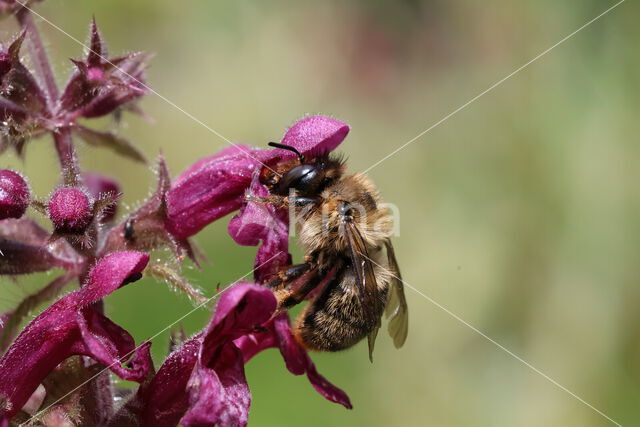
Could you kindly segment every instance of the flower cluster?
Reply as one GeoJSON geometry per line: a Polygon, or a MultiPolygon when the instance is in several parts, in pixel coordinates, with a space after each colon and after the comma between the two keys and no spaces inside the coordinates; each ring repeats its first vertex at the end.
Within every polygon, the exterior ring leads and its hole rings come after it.
{"type": "MultiPolygon", "coordinates": [[[[245,194],[263,195],[268,190],[258,181],[260,170],[291,159],[292,153],[281,149],[261,149],[236,145],[195,163],[172,182],[163,157],[158,158],[156,191],[141,206],[117,219],[120,186],[114,178],[81,171],[74,145],[76,137],[90,145],[108,148],[135,161],[145,162],[141,152],[116,132],[98,132],[78,123],[77,119],[119,114],[122,110],[140,111],[134,102],[148,91],[144,82],[145,54],[132,54],[109,59],[95,21],[90,25],[89,50],[84,59],[73,60],[76,69],[60,92],[29,10],[12,1],[0,1],[0,14],[15,15],[23,30],[6,46],[0,44],[0,151],[11,147],[24,156],[24,145],[36,136],[51,134],[61,166],[60,178],[45,201],[34,196],[26,178],[14,170],[0,170],[0,274],[18,280],[22,275],[53,270],[63,272],[8,312],[0,314],[0,426],[37,419],[44,425],[75,424],[171,426],[176,425],[246,425],[251,398],[243,366],[256,354],[269,348],[279,348],[288,370],[295,375],[306,374],[313,387],[328,400],[352,407],[346,394],[319,374],[305,349],[294,339],[287,314],[276,314],[276,297],[263,284],[271,274],[289,264],[287,212],[245,201],[245,194]],[[135,343],[131,334],[105,316],[102,298],[146,275],[161,279],[204,305],[208,301],[182,277],[181,266],[189,257],[196,264],[201,260],[190,238],[213,221],[238,210],[229,225],[229,234],[241,245],[258,246],[253,283],[239,283],[223,289],[210,323],[200,332],[175,344],[171,353],[157,370],[150,356],[150,342],[135,343]],[[140,384],[136,391],[128,394],[114,386],[111,374],[140,384]],[[21,53],[24,42],[29,41],[33,72],[22,63],[21,53]],[[26,215],[29,207],[49,220],[50,227],[44,227],[26,215]],[[24,326],[28,314],[50,300],[54,302],[24,326]],[[74,291],[61,296],[66,286],[75,282],[80,286],[74,291]],[[154,251],[170,249],[162,261],[154,251]]],[[[328,117],[314,116],[297,121],[284,135],[282,142],[308,155],[334,150],[350,131],[346,124],[328,117]]]]}

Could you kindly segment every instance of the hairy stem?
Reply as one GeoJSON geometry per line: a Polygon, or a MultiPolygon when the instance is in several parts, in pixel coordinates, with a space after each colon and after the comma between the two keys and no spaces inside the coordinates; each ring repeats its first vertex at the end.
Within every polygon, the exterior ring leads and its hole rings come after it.
{"type": "Polygon", "coordinates": [[[55,145],[61,166],[61,171],[63,180],[66,185],[73,186],[78,185],[79,169],[77,163],[77,159],[74,147],[72,142],[70,129],[66,127],[62,127],[55,132],[53,134],[55,145]]]}
{"type": "Polygon", "coordinates": [[[29,10],[25,8],[21,8],[16,15],[18,21],[23,29],[25,29],[30,41],[31,53],[38,75],[42,78],[48,98],[51,110],[52,104],[58,99],[58,90],[52,68],[49,62],[47,54],[41,38],[33,20],[33,18],[29,10]]]}

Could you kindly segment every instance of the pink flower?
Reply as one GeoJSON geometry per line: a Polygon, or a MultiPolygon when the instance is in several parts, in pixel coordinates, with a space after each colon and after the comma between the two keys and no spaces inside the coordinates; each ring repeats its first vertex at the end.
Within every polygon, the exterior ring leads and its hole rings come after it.
{"type": "MultiPolygon", "coordinates": [[[[38,36],[34,36],[35,26],[24,8],[17,16],[25,28],[6,48],[0,44],[0,118],[4,123],[3,134],[0,138],[0,153],[11,146],[21,155],[28,140],[45,133],[50,133],[62,149],[63,144],[60,140],[68,137],[69,131],[90,145],[107,148],[134,160],[144,162],[143,154],[125,138],[113,132],[93,130],[79,123],[78,118],[97,118],[125,109],[139,112],[132,102],[149,92],[144,84],[147,56],[140,54],[133,54],[112,58],[107,57],[106,47],[94,20],[91,25],[90,38],[90,50],[85,59],[73,61],[77,69],[72,75],[59,96],[54,77],[48,65],[39,62],[42,58],[37,55],[40,71],[45,70],[39,81],[21,61],[21,49],[26,36],[31,35],[31,42],[38,54],[45,47],[34,44],[34,40],[40,43],[38,36]]],[[[74,159],[70,156],[64,160],[65,166],[74,159]]],[[[0,15],[3,6],[0,0],[0,15]]]]}
{"type": "MultiPolygon", "coordinates": [[[[229,147],[210,157],[202,159],[190,167],[176,179],[167,195],[168,214],[167,229],[178,238],[185,238],[193,235],[210,223],[240,208],[244,203],[243,196],[250,186],[255,172],[260,170],[266,164],[272,167],[279,161],[290,159],[296,155],[286,150],[280,149],[256,149],[244,145],[229,147]]],[[[350,130],[347,124],[334,119],[322,116],[311,116],[298,121],[287,131],[282,139],[282,143],[296,148],[306,156],[334,150],[342,141],[350,130]]]]}
{"type": "Polygon", "coordinates": [[[276,306],[276,300],[271,291],[263,287],[250,284],[238,284],[224,291],[212,321],[204,331],[187,341],[169,356],[152,380],[142,385],[137,393],[110,422],[116,426],[119,420],[137,418],[141,426],[173,426],[177,424],[188,426],[212,425],[229,426],[246,425],[251,398],[244,371],[244,364],[259,352],[272,347],[279,347],[289,371],[296,375],[306,373],[313,386],[326,398],[350,408],[349,397],[318,374],[308,355],[293,338],[286,315],[271,319],[276,306]]]}
{"type": "Polygon", "coordinates": [[[60,109],[65,112],[68,119],[74,119],[78,117],[92,118],[102,116],[110,113],[129,102],[144,95],[148,91],[143,83],[145,69],[144,62],[145,56],[138,54],[133,54],[108,59],[106,47],[94,19],[91,25],[90,36],[90,48],[85,60],[73,60],[77,70],[71,77],[66,86],[60,99],[60,109]]]}
{"type": "Polygon", "coordinates": [[[151,364],[148,344],[138,348],[132,358],[124,365],[119,361],[135,350],[134,341],[130,334],[111,321],[95,308],[95,303],[105,296],[128,283],[138,280],[149,259],[148,255],[135,252],[118,252],[105,257],[91,270],[86,283],[82,288],[61,298],[38,316],[23,330],[0,361],[0,417],[9,419],[19,411],[46,376],[61,362],[73,355],[86,355],[107,366],[116,374],[126,380],[141,382],[147,377],[151,364]]]}

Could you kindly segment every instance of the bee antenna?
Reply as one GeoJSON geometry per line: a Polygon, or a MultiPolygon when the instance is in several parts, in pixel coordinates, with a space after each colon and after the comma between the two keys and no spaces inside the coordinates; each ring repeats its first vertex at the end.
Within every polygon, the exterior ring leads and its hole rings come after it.
{"type": "Polygon", "coordinates": [[[268,145],[272,147],[279,148],[294,152],[298,157],[300,161],[300,163],[304,163],[305,162],[305,158],[295,147],[287,145],[274,142],[269,142],[268,145]]]}

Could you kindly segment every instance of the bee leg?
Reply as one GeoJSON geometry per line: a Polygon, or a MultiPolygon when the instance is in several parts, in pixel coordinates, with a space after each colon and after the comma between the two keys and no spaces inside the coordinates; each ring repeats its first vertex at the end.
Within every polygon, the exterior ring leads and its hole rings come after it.
{"type": "Polygon", "coordinates": [[[289,196],[287,202],[290,204],[301,207],[311,205],[316,205],[321,203],[321,200],[317,198],[304,197],[294,196],[289,196]]]}
{"type": "Polygon", "coordinates": [[[265,196],[245,195],[245,200],[250,201],[255,203],[275,205],[275,206],[280,207],[288,206],[289,204],[293,204],[294,206],[303,207],[311,205],[316,205],[320,203],[320,199],[316,198],[294,196],[288,197],[290,196],[273,195],[265,196]]]}
{"type": "Polygon", "coordinates": [[[295,290],[289,290],[276,293],[278,300],[278,306],[276,313],[281,312],[298,304],[304,301],[305,297],[320,284],[325,276],[318,268],[314,272],[304,284],[295,290]]]}
{"type": "Polygon", "coordinates": [[[278,276],[266,285],[270,288],[274,288],[298,278],[311,269],[311,264],[308,262],[304,263],[290,266],[278,272],[278,276]]]}

